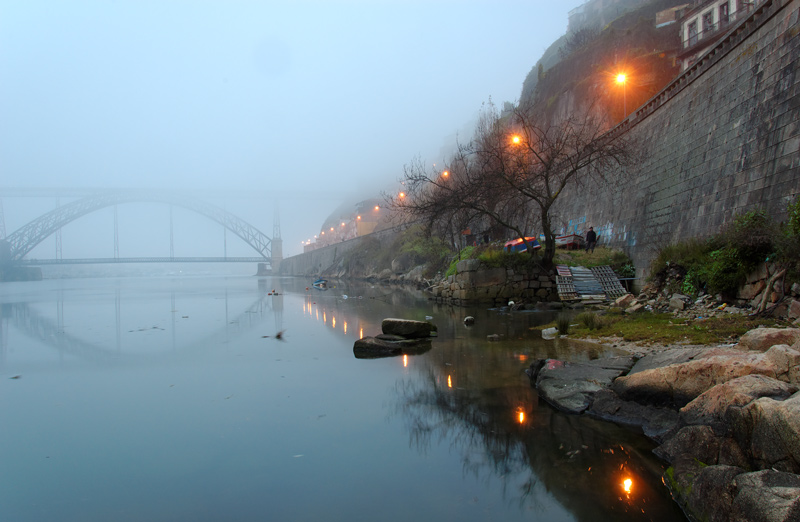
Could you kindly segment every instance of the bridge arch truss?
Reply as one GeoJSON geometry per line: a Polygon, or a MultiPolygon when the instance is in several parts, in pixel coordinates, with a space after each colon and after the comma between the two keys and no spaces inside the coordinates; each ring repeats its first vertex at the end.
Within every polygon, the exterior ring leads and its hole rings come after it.
{"type": "Polygon", "coordinates": [[[238,236],[256,251],[265,261],[272,262],[272,240],[257,228],[231,213],[221,208],[193,197],[178,193],[167,193],[152,191],[107,191],[80,199],[61,206],[35,219],[4,238],[10,247],[10,262],[18,262],[41,242],[67,224],[83,216],[106,207],[124,203],[143,202],[155,202],[178,206],[205,216],[218,223],[238,236]]]}

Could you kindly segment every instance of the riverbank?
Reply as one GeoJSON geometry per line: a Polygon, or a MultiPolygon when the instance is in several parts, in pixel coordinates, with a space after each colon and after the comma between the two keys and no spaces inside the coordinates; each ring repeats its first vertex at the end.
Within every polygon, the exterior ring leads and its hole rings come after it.
{"type": "Polygon", "coordinates": [[[617,338],[599,338],[590,340],[616,347],[630,355],[577,364],[551,359],[534,361],[528,371],[532,384],[544,400],[556,408],[572,414],[583,414],[620,424],[639,428],[659,445],[653,452],[670,464],[663,478],[675,500],[692,520],[739,520],[792,521],[800,518],[800,328],[758,328],[748,332],[734,343],[707,346],[683,344],[637,343],[617,338]]]}

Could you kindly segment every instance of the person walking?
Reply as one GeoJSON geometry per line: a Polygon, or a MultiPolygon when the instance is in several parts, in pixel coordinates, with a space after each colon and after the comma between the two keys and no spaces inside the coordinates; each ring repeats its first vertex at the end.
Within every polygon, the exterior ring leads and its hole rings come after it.
{"type": "Polygon", "coordinates": [[[586,235],[586,252],[588,253],[591,248],[592,254],[595,248],[597,240],[597,236],[592,227],[590,227],[586,235]]]}

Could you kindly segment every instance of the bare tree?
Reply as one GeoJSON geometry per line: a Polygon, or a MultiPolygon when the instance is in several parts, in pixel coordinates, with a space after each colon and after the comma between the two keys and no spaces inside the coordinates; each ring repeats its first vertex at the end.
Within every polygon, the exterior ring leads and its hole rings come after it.
{"type": "Polygon", "coordinates": [[[519,235],[524,241],[536,225],[540,226],[545,238],[544,262],[551,265],[555,250],[552,209],[555,202],[567,187],[587,182],[602,183],[635,160],[635,148],[625,133],[607,133],[607,123],[590,110],[553,122],[543,121],[533,106],[516,107],[509,116],[501,118],[490,102],[482,112],[473,138],[469,143],[460,145],[444,170],[427,168],[418,160],[406,166],[404,174],[405,197],[392,199],[392,205],[432,227],[438,224],[460,224],[481,218],[487,218],[519,235]]]}

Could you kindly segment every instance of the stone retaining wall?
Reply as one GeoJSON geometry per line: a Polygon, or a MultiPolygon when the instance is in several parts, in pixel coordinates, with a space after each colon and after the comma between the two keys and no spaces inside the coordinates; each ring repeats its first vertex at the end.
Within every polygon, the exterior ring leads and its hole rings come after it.
{"type": "Polygon", "coordinates": [[[457,272],[431,288],[434,298],[439,302],[447,302],[457,305],[477,303],[492,303],[505,306],[511,298],[521,300],[527,304],[552,301],[559,301],[554,273],[541,268],[520,272],[511,269],[482,267],[480,261],[476,259],[461,260],[457,265],[457,272]]]}
{"type": "Polygon", "coordinates": [[[592,225],[600,237],[600,243],[625,250],[636,264],[638,278],[645,276],[650,262],[664,245],[681,240],[706,237],[716,233],[736,215],[757,208],[762,208],[779,221],[785,219],[786,202],[800,192],[800,73],[800,0],[765,0],[757,5],[751,17],[736,26],[704,57],[647,103],[633,112],[614,132],[627,132],[647,145],[646,159],[623,183],[566,190],[558,202],[558,219],[569,232],[583,233],[592,225]]]}

